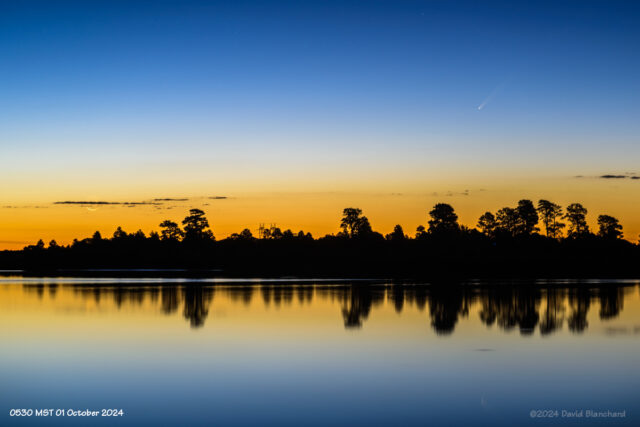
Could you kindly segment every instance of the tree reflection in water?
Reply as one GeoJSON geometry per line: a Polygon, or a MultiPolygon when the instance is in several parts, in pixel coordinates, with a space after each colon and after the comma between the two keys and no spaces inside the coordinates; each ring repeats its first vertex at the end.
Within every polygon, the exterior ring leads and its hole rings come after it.
{"type": "Polygon", "coordinates": [[[275,283],[220,286],[198,283],[188,283],[180,286],[172,285],[143,286],[125,283],[114,286],[41,284],[23,285],[24,293],[35,295],[39,299],[46,298],[55,299],[61,287],[67,287],[82,298],[92,300],[98,305],[110,300],[118,309],[124,305],[141,306],[147,301],[158,308],[162,314],[171,315],[180,312],[193,328],[202,327],[207,320],[215,293],[220,292],[235,304],[250,305],[255,302],[253,293],[260,292],[263,306],[277,308],[294,305],[303,306],[312,305],[316,299],[329,300],[339,306],[345,329],[360,329],[376,309],[387,303],[397,314],[414,308],[421,312],[428,311],[429,324],[438,335],[448,335],[454,332],[460,318],[468,317],[470,312],[477,311],[478,319],[488,327],[496,326],[505,331],[518,329],[521,335],[532,335],[537,329],[541,335],[549,335],[562,328],[566,320],[568,330],[573,333],[582,333],[589,327],[588,317],[592,304],[597,304],[599,319],[606,320],[616,318],[622,309],[626,290],[631,291],[632,287],[611,283],[603,283],[596,286],[587,284],[557,285],[518,284],[510,283],[489,286],[448,284],[419,285],[407,284],[378,284],[360,283],[335,285],[275,283]]]}

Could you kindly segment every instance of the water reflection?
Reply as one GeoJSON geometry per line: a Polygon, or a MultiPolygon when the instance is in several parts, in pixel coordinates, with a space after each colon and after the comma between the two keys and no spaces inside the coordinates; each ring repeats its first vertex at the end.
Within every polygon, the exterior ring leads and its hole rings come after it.
{"type": "Polygon", "coordinates": [[[425,314],[425,319],[438,335],[450,335],[455,331],[460,319],[469,317],[471,313],[477,313],[478,320],[488,327],[496,326],[504,331],[517,330],[523,336],[534,334],[537,330],[542,336],[551,334],[567,325],[567,329],[573,333],[582,333],[589,327],[588,316],[594,305],[600,320],[616,318],[623,308],[624,296],[640,286],[636,285],[610,283],[562,285],[515,285],[511,284],[490,286],[382,284],[353,284],[345,285],[273,283],[225,286],[196,283],[187,283],[179,285],[142,285],[124,282],[117,285],[66,284],[52,283],[22,284],[25,295],[34,295],[38,299],[55,299],[61,287],[71,291],[74,296],[86,300],[92,300],[97,305],[112,303],[119,309],[125,304],[143,309],[149,306],[166,315],[171,315],[181,312],[192,328],[201,328],[207,321],[216,294],[221,293],[234,304],[249,306],[255,302],[256,292],[263,306],[278,309],[285,306],[311,306],[318,300],[333,301],[339,309],[336,314],[341,316],[346,329],[362,329],[370,317],[375,315],[376,308],[388,302],[399,315],[410,309],[425,314]]]}
{"type": "Polygon", "coordinates": [[[361,286],[352,286],[343,288],[338,294],[342,307],[342,314],[344,321],[345,328],[358,328],[362,327],[363,323],[368,317],[373,306],[379,305],[384,301],[386,289],[380,289],[376,287],[369,287],[365,285],[361,286]]]}

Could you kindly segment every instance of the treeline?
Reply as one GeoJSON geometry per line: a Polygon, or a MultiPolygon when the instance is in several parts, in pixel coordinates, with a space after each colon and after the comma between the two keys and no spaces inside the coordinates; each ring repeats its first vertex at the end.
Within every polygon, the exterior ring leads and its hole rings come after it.
{"type": "Polygon", "coordinates": [[[126,233],[119,226],[111,238],[103,238],[98,231],[91,237],[62,246],[53,241],[46,245],[42,240],[19,251],[6,251],[0,254],[0,268],[20,268],[30,270],[80,269],[91,268],[164,268],[215,269],[229,275],[310,275],[318,277],[335,275],[420,277],[425,276],[459,276],[624,275],[639,273],[640,246],[623,239],[623,228],[617,219],[609,215],[599,215],[598,230],[593,234],[587,223],[587,210],[577,202],[564,208],[547,200],[541,200],[535,205],[531,200],[520,200],[516,206],[484,213],[474,229],[459,224],[454,208],[448,204],[438,202],[429,213],[427,226],[418,226],[413,236],[406,235],[401,225],[396,225],[391,233],[384,235],[373,230],[367,217],[358,208],[345,208],[339,224],[341,232],[315,239],[310,233],[283,230],[275,226],[260,229],[256,237],[248,228],[220,241],[216,240],[204,212],[193,208],[181,224],[168,220],[161,222],[159,232],[152,232],[147,236],[144,232],[126,233]]]}

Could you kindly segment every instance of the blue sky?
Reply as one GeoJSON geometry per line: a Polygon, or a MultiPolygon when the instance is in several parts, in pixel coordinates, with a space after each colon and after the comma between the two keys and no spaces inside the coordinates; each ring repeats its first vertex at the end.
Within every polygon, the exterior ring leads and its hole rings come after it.
{"type": "Polygon", "coordinates": [[[47,144],[43,137],[70,147],[86,134],[122,136],[176,136],[194,142],[216,131],[250,141],[252,128],[276,137],[285,125],[299,144],[301,135],[323,129],[328,133],[363,138],[375,134],[391,134],[408,140],[426,134],[439,133],[453,141],[470,136],[520,135],[527,144],[526,136],[552,131],[567,137],[588,137],[594,133],[621,138],[637,135],[637,96],[640,90],[639,7],[632,2],[537,2],[533,4],[458,2],[33,2],[2,2],[0,24],[0,52],[3,58],[0,79],[2,126],[7,137],[34,145],[47,144]],[[476,108],[498,87],[498,91],[481,112],[476,108]]]}
{"type": "Polygon", "coordinates": [[[127,191],[142,197],[168,189],[193,193],[214,184],[220,193],[256,190],[297,191],[306,186],[316,191],[353,190],[376,189],[388,182],[393,191],[458,191],[490,175],[497,182],[522,179],[534,184],[539,177],[565,179],[578,175],[634,172],[639,156],[640,3],[608,1],[506,2],[373,1],[147,2],[125,1],[4,1],[0,3],[0,178],[8,185],[1,201],[34,201],[95,195],[104,199],[127,191]]]}

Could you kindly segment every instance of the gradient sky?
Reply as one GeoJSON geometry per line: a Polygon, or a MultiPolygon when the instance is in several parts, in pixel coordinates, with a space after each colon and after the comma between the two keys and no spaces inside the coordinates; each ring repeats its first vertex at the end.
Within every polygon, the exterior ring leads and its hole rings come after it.
{"type": "Polygon", "coordinates": [[[162,218],[181,219],[192,206],[206,210],[217,238],[265,222],[321,234],[336,232],[342,207],[361,206],[377,230],[386,233],[398,222],[411,234],[436,201],[452,203],[464,224],[474,225],[481,212],[515,204],[519,198],[547,198],[562,204],[581,202],[588,208],[591,225],[600,212],[620,217],[628,239],[635,241],[640,231],[640,179],[634,180],[640,157],[640,5],[636,2],[363,2],[269,2],[2,1],[0,11],[0,248],[18,248],[41,237],[65,243],[98,229],[110,235],[118,224],[130,231],[155,229],[162,218]],[[92,208],[52,204],[64,200],[147,201],[156,198],[190,198],[182,202],[152,206],[92,208]],[[628,178],[602,179],[603,174],[628,174],[628,178]]]}

